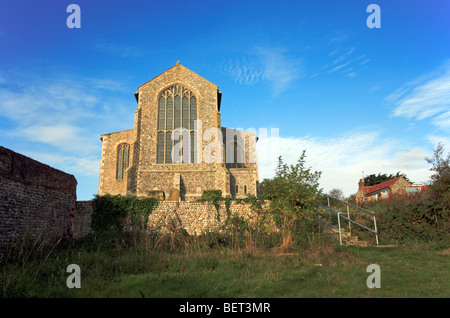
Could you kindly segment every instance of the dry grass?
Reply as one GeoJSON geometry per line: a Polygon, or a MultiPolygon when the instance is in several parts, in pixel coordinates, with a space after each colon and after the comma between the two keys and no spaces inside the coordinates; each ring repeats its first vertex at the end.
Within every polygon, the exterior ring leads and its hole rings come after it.
{"type": "Polygon", "coordinates": [[[437,252],[437,254],[442,255],[450,255],[450,248],[448,248],[437,252]]]}

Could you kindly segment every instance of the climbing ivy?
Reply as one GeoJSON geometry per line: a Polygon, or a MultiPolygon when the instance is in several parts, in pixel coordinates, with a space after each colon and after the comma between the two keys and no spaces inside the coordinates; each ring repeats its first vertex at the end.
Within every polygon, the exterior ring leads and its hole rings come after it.
{"type": "Polygon", "coordinates": [[[139,199],[133,196],[122,196],[118,195],[114,196],[107,194],[102,196],[96,195],[92,202],[93,210],[91,221],[91,227],[94,233],[101,233],[114,231],[121,232],[123,231],[124,224],[126,219],[129,218],[131,225],[135,228],[145,228],[148,217],[157,206],[159,201],[153,198],[149,198],[139,199]]]}
{"type": "Polygon", "coordinates": [[[228,221],[231,217],[231,212],[230,208],[231,202],[235,202],[241,204],[251,203],[251,209],[255,211],[259,215],[263,214],[262,203],[263,205],[264,201],[257,198],[256,196],[248,194],[246,198],[242,198],[238,199],[236,198],[222,197],[222,193],[221,190],[205,190],[202,194],[202,196],[199,202],[211,202],[215,206],[217,213],[217,219],[220,223],[220,205],[222,201],[225,205],[225,209],[227,218],[228,221]]]}

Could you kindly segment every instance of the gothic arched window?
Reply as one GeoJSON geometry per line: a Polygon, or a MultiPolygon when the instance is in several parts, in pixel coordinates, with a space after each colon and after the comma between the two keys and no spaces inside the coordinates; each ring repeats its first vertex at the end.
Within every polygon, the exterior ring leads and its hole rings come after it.
{"type": "Polygon", "coordinates": [[[117,158],[116,179],[120,180],[124,178],[125,172],[129,165],[130,145],[126,143],[122,143],[124,144],[120,144],[117,148],[117,158]]]}
{"type": "Polygon", "coordinates": [[[161,92],[158,102],[158,115],[157,142],[156,151],[157,149],[156,162],[159,164],[185,163],[196,163],[196,136],[195,132],[196,128],[194,126],[197,119],[197,99],[191,91],[179,85],[175,85],[161,92]],[[179,148],[182,145],[184,156],[180,153],[180,162],[172,157],[172,148],[180,142],[179,148]],[[175,141],[171,139],[175,129],[179,131],[183,128],[183,133],[174,136],[175,141]]]}

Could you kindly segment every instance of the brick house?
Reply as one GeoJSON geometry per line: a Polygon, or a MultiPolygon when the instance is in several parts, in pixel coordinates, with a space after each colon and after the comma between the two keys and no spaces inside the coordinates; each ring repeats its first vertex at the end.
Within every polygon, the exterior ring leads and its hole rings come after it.
{"type": "Polygon", "coordinates": [[[356,200],[357,204],[385,199],[401,194],[409,194],[422,191],[427,189],[427,187],[423,185],[414,185],[401,176],[394,178],[372,186],[365,186],[364,182],[361,178],[358,183],[358,191],[356,195],[356,200]]]}
{"type": "Polygon", "coordinates": [[[245,197],[247,193],[257,195],[258,171],[256,156],[256,133],[226,128],[221,126],[221,107],[222,93],[217,86],[177,62],[176,65],[140,86],[135,94],[137,105],[135,112],[134,128],[127,130],[101,135],[102,147],[98,194],[125,195],[134,195],[140,197],[155,196],[173,201],[184,200],[190,201],[200,198],[204,190],[221,190],[224,196],[233,197],[245,197]]]}

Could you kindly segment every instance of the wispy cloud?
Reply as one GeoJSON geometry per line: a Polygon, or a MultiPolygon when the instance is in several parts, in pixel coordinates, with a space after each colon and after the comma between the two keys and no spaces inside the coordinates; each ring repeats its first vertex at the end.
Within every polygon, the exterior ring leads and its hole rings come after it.
{"type": "Polygon", "coordinates": [[[106,41],[100,41],[92,46],[94,50],[103,52],[116,55],[125,58],[134,58],[143,56],[144,52],[139,48],[133,45],[124,43],[118,43],[106,41]]]}
{"type": "Polygon", "coordinates": [[[298,159],[302,151],[306,149],[307,165],[318,171],[322,171],[320,183],[326,192],[334,188],[341,188],[347,196],[357,191],[357,182],[364,175],[383,173],[395,173],[399,171],[406,174],[412,181],[418,183],[427,182],[430,175],[427,164],[424,158],[429,155],[425,150],[419,147],[415,147],[411,150],[403,149],[401,141],[385,137],[380,132],[368,131],[364,132],[352,131],[337,137],[329,138],[316,138],[308,136],[291,138],[279,137],[271,137],[259,140],[257,144],[259,172],[261,181],[265,178],[269,178],[273,176],[276,166],[278,156],[282,156],[284,163],[294,164],[298,159]]]}
{"type": "Polygon", "coordinates": [[[223,65],[222,70],[230,76],[236,83],[247,85],[252,85],[261,82],[267,83],[270,87],[274,96],[276,96],[288,89],[289,85],[301,75],[300,68],[301,63],[299,58],[294,56],[290,56],[285,49],[269,47],[255,47],[249,55],[243,56],[237,59],[230,60],[223,65]]]}
{"type": "Polygon", "coordinates": [[[341,44],[349,40],[351,37],[350,31],[346,30],[333,30],[329,36],[328,37],[327,45],[334,45],[341,44]]]}
{"type": "Polygon", "coordinates": [[[367,58],[364,54],[355,56],[356,47],[352,47],[345,49],[340,48],[333,49],[328,55],[328,57],[332,57],[333,60],[320,67],[320,69],[314,72],[310,77],[315,77],[319,75],[323,72],[327,74],[338,72],[338,71],[348,77],[353,77],[357,75],[359,71],[365,68],[363,65],[369,62],[371,58],[367,58]]]}
{"type": "Polygon", "coordinates": [[[120,105],[120,93],[122,85],[111,80],[95,79],[86,79],[80,80],[58,76],[49,76],[44,80],[34,81],[32,76],[25,78],[23,76],[11,75],[5,85],[0,85],[0,118],[4,124],[0,129],[3,139],[2,146],[9,141],[19,148],[12,149],[39,160],[43,159],[45,163],[75,175],[92,175],[98,172],[97,166],[100,156],[101,144],[99,137],[101,133],[120,130],[124,125],[119,125],[118,118],[124,119],[130,117],[126,124],[133,125],[132,112],[120,105]],[[109,115],[108,108],[114,108],[115,116],[109,115]]]}
{"type": "Polygon", "coordinates": [[[448,61],[436,70],[417,79],[401,87],[385,98],[385,103],[392,104],[396,107],[393,112],[393,116],[419,120],[430,119],[433,125],[443,130],[450,131],[450,61],[448,61]]]}
{"type": "Polygon", "coordinates": [[[310,77],[313,78],[322,74],[326,75],[336,73],[348,77],[355,77],[360,72],[368,66],[366,64],[371,60],[364,54],[357,54],[358,50],[351,42],[353,36],[352,31],[343,29],[341,30],[334,30],[325,37],[325,49],[329,52],[326,56],[326,61],[319,67],[311,73],[310,77]]]}

